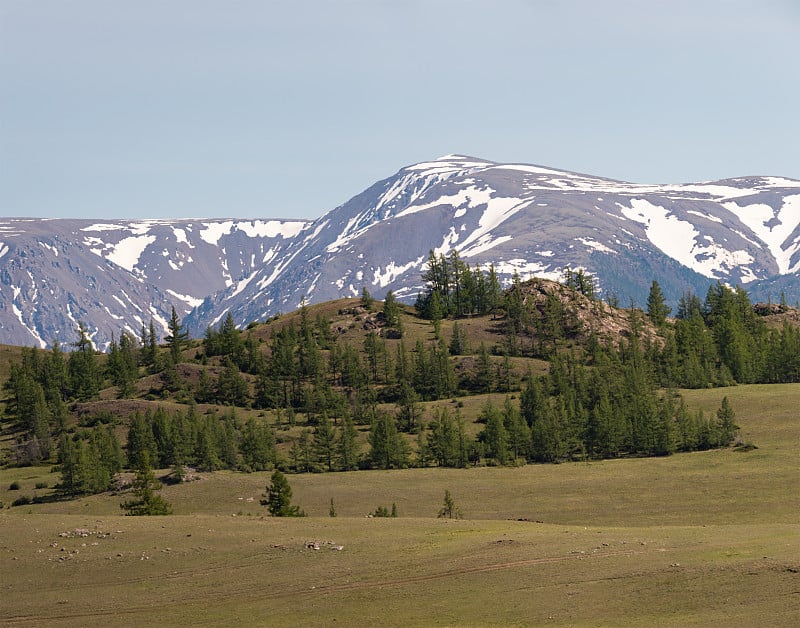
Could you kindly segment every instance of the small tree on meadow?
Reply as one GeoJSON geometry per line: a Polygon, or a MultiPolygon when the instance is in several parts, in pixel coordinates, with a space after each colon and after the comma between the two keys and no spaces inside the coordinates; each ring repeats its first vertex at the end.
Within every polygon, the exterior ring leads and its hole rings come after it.
{"type": "Polygon", "coordinates": [[[739,428],[735,423],[735,413],[729,403],[726,395],[721,402],[721,407],[716,411],[717,421],[716,426],[720,445],[725,446],[729,445],[734,439],[739,428]]]}
{"type": "Polygon", "coordinates": [[[172,514],[172,508],[169,502],[155,492],[162,488],[150,465],[149,451],[144,450],[141,454],[136,476],[133,482],[134,499],[128,500],[119,505],[126,511],[126,515],[137,516],[164,515],[172,514]]]}
{"type": "Polygon", "coordinates": [[[260,500],[261,505],[266,505],[271,515],[277,517],[300,517],[305,516],[305,512],[296,505],[291,505],[292,490],[286,478],[283,473],[276,469],[272,474],[271,479],[271,483],[267,487],[267,493],[263,496],[267,499],[260,500]]]}
{"type": "Polygon", "coordinates": [[[460,509],[456,504],[449,491],[446,488],[444,498],[443,505],[438,514],[438,518],[450,518],[461,519],[463,515],[460,509]]]}

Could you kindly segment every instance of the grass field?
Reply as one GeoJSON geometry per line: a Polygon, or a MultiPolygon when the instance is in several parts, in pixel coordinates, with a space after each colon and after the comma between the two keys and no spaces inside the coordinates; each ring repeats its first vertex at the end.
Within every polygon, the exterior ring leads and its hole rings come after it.
{"type": "MultiPolygon", "coordinates": [[[[726,394],[735,408],[743,438],[759,447],[749,452],[729,450],[674,455],[669,457],[505,468],[425,469],[289,476],[295,499],[311,516],[299,519],[270,519],[258,502],[269,474],[217,473],[161,491],[175,508],[175,516],[147,518],[120,517],[120,496],[101,495],[73,501],[36,504],[0,510],[0,558],[2,562],[2,624],[26,626],[189,625],[444,625],[597,625],[795,626],[800,620],[800,384],[684,392],[690,406],[713,412],[726,394]],[[436,519],[446,488],[464,512],[465,520],[436,519]],[[367,512],[397,504],[399,518],[366,518],[367,512]],[[327,517],[331,497],[339,516],[327,517]]],[[[59,479],[45,468],[3,470],[0,497],[7,506],[17,495],[47,494],[51,489],[34,489],[38,482],[52,487],[59,479]],[[18,491],[6,490],[13,480],[22,486],[18,491]]]]}

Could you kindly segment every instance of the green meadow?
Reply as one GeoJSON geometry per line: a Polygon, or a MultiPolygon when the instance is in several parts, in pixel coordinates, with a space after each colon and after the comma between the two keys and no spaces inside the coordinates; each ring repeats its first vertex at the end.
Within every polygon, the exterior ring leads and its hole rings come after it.
{"type": "Polygon", "coordinates": [[[0,489],[0,556],[2,560],[2,626],[96,626],[191,625],[244,626],[348,626],[597,625],[794,626],[800,617],[800,384],[682,391],[690,406],[712,412],[726,394],[736,410],[742,439],[758,447],[749,451],[727,449],[670,456],[542,465],[288,475],[296,502],[310,515],[304,518],[271,518],[259,503],[270,474],[217,472],[161,490],[176,514],[164,517],[124,517],[118,505],[125,496],[106,494],[65,501],[48,501],[59,476],[39,467],[4,469],[0,489]],[[436,518],[448,489],[465,516],[460,520],[436,518]],[[368,518],[378,506],[397,506],[398,518],[368,518]],[[42,503],[8,507],[20,495],[43,497],[42,503]],[[337,516],[328,516],[332,498],[337,516]]]}

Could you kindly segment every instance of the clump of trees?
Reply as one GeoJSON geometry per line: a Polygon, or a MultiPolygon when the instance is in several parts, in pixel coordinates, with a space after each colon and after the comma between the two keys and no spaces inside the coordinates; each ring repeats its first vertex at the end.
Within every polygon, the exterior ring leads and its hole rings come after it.
{"type": "Polygon", "coordinates": [[[460,259],[458,252],[454,250],[447,257],[443,253],[437,256],[431,249],[426,269],[421,278],[427,283],[426,291],[418,296],[415,306],[421,317],[435,321],[450,317],[456,318],[471,315],[482,315],[495,312],[500,308],[502,300],[502,289],[493,264],[486,271],[477,266],[471,268],[460,259]]]}

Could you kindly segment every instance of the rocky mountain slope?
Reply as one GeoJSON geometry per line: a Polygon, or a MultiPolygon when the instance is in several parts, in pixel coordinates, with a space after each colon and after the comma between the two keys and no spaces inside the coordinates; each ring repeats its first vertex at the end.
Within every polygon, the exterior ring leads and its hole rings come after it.
{"type": "Polygon", "coordinates": [[[284,246],[310,223],[304,221],[184,220],[113,221],[0,219],[0,343],[48,346],[58,337],[62,343],[74,340],[78,320],[85,323],[97,345],[102,348],[123,330],[139,335],[143,324],[153,320],[157,330],[165,330],[173,306],[182,317],[211,294],[235,285],[280,254],[284,246]]]}
{"type": "Polygon", "coordinates": [[[78,319],[86,322],[100,347],[122,328],[138,331],[151,317],[162,326],[173,304],[196,336],[231,312],[240,325],[294,309],[304,300],[314,302],[360,294],[364,286],[378,299],[391,289],[402,299],[412,300],[423,286],[420,277],[431,249],[442,254],[455,249],[468,265],[494,265],[502,281],[508,282],[513,275],[558,278],[565,267],[583,268],[598,277],[602,293],[616,295],[621,304],[644,303],[651,280],[657,279],[671,302],[689,289],[703,296],[709,284],[717,280],[749,290],[752,300],[800,299],[800,181],[778,177],[746,177],[714,182],[666,185],[634,184],[532,165],[498,163],[456,155],[409,166],[313,221],[157,220],[133,223],[66,220],[0,220],[0,342],[49,344],[54,336],[71,339],[78,319]]]}

